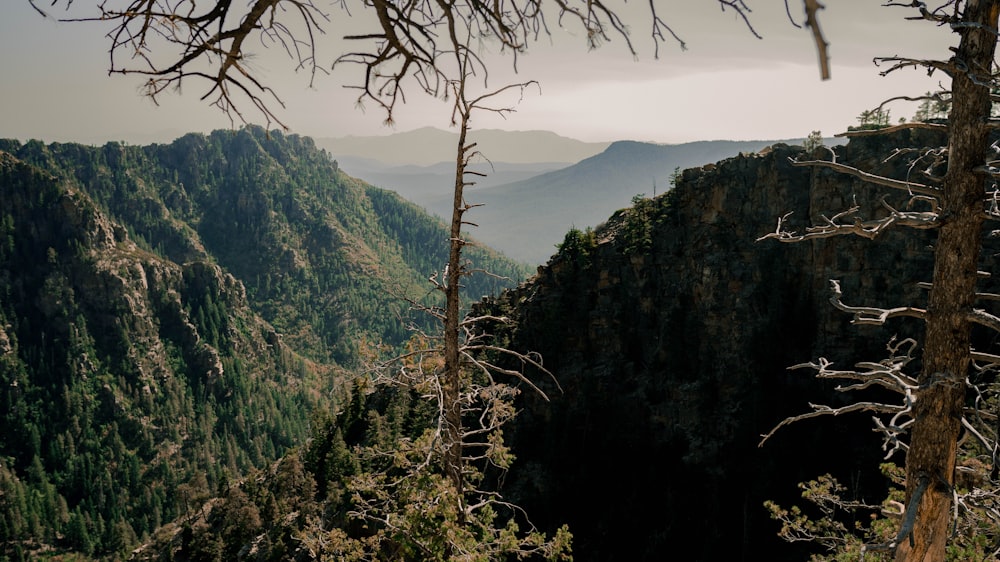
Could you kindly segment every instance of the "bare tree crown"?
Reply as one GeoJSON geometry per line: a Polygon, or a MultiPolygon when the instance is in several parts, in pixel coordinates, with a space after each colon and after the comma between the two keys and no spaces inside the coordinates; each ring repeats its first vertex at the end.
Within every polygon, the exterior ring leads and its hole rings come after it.
{"type": "MultiPolygon", "coordinates": [[[[195,83],[202,99],[220,108],[235,122],[247,123],[252,119],[244,112],[251,107],[270,124],[283,125],[279,114],[284,103],[254,63],[252,54],[257,46],[283,50],[312,83],[316,76],[344,65],[360,65],[362,75],[350,86],[358,90],[358,102],[371,102],[384,110],[390,123],[398,103],[405,100],[405,85],[440,98],[450,95],[448,84],[457,80],[462,70],[454,67],[453,46],[469,51],[474,76],[485,82],[490,72],[477,47],[488,44],[507,54],[516,71],[518,57],[533,42],[559,28],[581,30],[588,47],[595,48],[615,36],[623,41],[629,54],[638,54],[632,29],[644,28],[657,57],[662,43],[672,42],[685,49],[684,41],[660,13],[656,0],[648,0],[646,17],[635,25],[624,18],[624,1],[610,0],[395,0],[253,0],[248,3],[219,0],[205,3],[192,0],[101,0],[95,12],[79,15],[69,11],[75,0],[28,0],[35,10],[47,17],[58,6],[67,10],[62,19],[69,21],[98,21],[111,23],[109,73],[144,76],[143,92],[155,101],[165,92],[195,83]],[[338,34],[351,46],[326,61],[318,50],[328,30],[351,29],[338,34]]],[[[828,58],[817,15],[822,6],[815,0],[804,0],[805,24],[813,30],[824,78],[829,76],[828,58]]],[[[722,11],[735,13],[753,35],[759,36],[750,21],[751,9],[743,0],[715,0],[722,11]]],[[[786,0],[787,17],[797,25],[786,0]]]]}

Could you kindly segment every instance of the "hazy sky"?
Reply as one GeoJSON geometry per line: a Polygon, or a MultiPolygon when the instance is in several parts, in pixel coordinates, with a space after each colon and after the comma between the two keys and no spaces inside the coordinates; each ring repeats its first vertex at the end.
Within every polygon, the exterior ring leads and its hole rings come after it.
{"type": "MultiPolygon", "coordinates": [[[[660,14],[689,45],[685,52],[672,42],[660,47],[660,59],[654,59],[644,20],[638,19],[632,33],[640,57],[635,61],[617,38],[589,53],[582,37],[556,29],[554,38],[533,45],[519,61],[520,79],[538,79],[540,90],[530,90],[506,121],[484,116],[473,121],[475,127],[517,130],[543,129],[587,141],[636,140],[672,143],[709,139],[776,139],[805,137],[813,129],[829,135],[845,130],[862,110],[872,108],[886,98],[934,90],[943,76],[907,69],[882,78],[871,60],[877,56],[946,57],[957,37],[928,23],[903,21],[908,9],[880,7],[880,0],[827,0],[820,22],[831,46],[832,79],[821,82],[810,32],[790,25],[781,0],[747,0],[753,24],[765,38],[756,40],[732,11],[721,13],[715,0],[659,0],[660,14]]],[[[139,95],[140,77],[108,76],[108,43],[101,23],[60,23],[40,17],[24,0],[4,0],[0,16],[0,137],[100,143],[107,140],[166,141],[187,132],[231,127],[228,118],[199,99],[201,84],[190,83],[182,94],[164,96],[159,107],[139,95]]],[[[384,115],[371,106],[366,112],[355,107],[353,93],[341,86],[360,77],[354,67],[319,79],[311,90],[306,75],[291,72],[292,62],[281,53],[259,49],[257,64],[288,106],[279,115],[294,133],[319,137],[384,134],[426,126],[448,129],[450,114],[447,104],[412,93],[397,115],[396,129],[383,126],[384,115]]],[[[338,53],[337,36],[360,32],[333,9],[320,55],[331,62],[338,53]]],[[[891,106],[893,120],[913,115],[913,104],[891,106]]],[[[74,9],[89,10],[98,1],[76,0],[74,9]]],[[[790,0],[794,17],[801,19],[801,0],[790,0]]],[[[246,115],[254,121],[260,118],[249,109],[246,115]]],[[[632,1],[629,9],[646,4],[632,1]]]]}

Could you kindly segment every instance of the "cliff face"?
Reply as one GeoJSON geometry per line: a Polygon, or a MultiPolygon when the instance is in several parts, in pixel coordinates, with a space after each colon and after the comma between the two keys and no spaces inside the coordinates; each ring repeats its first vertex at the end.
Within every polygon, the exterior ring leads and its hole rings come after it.
{"type": "MultiPolygon", "coordinates": [[[[829,472],[879,501],[884,490],[876,471],[880,452],[867,416],[799,422],[758,449],[759,438],[785,417],[807,411],[809,402],[841,405],[848,398],[812,378],[809,370],[789,372],[787,367],[823,356],[846,368],[860,360],[881,360],[891,336],[919,335],[919,324],[900,322],[882,328],[850,326],[850,318],[829,305],[829,279],[841,280],[846,303],[878,306],[924,305],[927,296],[915,283],[931,279],[931,236],[925,231],[890,230],[872,242],[846,236],[793,244],[755,240],[775,229],[777,218],[792,210],[791,225],[816,224],[858,202],[867,217],[880,213],[879,191],[830,170],[793,167],[788,158],[802,156],[802,148],[777,145],[759,154],[747,154],[698,169],[687,170],[673,191],[620,212],[593,232],[570,232],[558,255],[528,283],[489,304],[516,319],[509,336],[515,348],[540,351],[564,391],[550,388],[551,404],[527,393],[511,441],[519,457],[507,491],[544,523],[568,522],[575,535],[577,560],[661,560],[681,543],[700,560],[736,559],[751,554],[794,559],[803,553],[778,542],[761,502],[796,498],[795,483],[829,472]]],[[[838,159],[882,174],[905,175],[905,162],[880,163],[892,146],[937,145],[941,139],[904,135],[889,140],[856,139],[838,150],[838,159]]],[[[901,209],[908,196],[890,193],[886,201],[901,209]]],[[[830,158],[823,148],[814,156],[830,158]]]]}

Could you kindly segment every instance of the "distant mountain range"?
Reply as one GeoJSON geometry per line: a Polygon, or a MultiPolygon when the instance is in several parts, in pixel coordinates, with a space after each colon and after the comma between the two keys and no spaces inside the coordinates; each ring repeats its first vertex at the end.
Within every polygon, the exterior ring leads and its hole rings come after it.
{"type": "MultiPolygon", "coordinates": [[[[426,127],[392,135],[372,136],[349,136],[334,138],[314,138],[316,145],[331,152],[343,166],[345,159],[360,158],[377,161],[389,166],[415,165],[425,166],[454,161],[458,137],[457,132],[426,127]]],[[[469,140],[478,144],[477,148],[489,161],[513,164],[533,164],[548,162],[574,163],[605,150],[610,142],[586,142],[561,136],[549,131],[522,131],[514,132],[490,129],[470,131],[469,140]]]]}
{"type": "MultiPolygon", "coordinates": [[[[478,148],[491,160],[478,160],[472,169],[488,175],[475,178],[476,184],[465,192],[469,203],[484,205],[473,209],[466,218],[477,225],[471,233],[479,240],[513,258],[531,264],[545,263],[569,229],[595,227],[618,209],[628,206],[636,195],[652,196],[668,190],[674,170],[698,167],[746,152],[755,152],[777,143],[800,144],[804,139],[735,141],[726,140],[702,141],[670,145],[642,142],[587,143],[543,131],[517,132],[486,130],[471,132],[478,148]]],[[[453,153],[458,135],[430,127],[388,136],[315,139],[318,146],[329,150],[345,172],[396,193],[444,219],[450,217],[452,201],[453,153]]],[[[839,144],[841,139],[827,139],[827,144],[839,144]]]]}
{"type": "MultiPolygon", "coordinates": [[[[442,162],[427,166],[410,164],[389,166],[382,162],[368,158],[338,155],[337,160],[342,170],[373,185],[384,187],[395,191],[410,201],[423,205],[439,198],[449,199],[452,188],[454,173],[454,162],[442,162]]],[[[471,169],[487,176],[475,178],[477,188],[492,187],[527,179],[572,165],[573,163],[559,162],[516,163],[502,162],[489,163],[477,162],[472,165],[471,169]]]]}
{"type": "MultiPolygon", "coordinates": [[[[670,189],[670,178],[675,170],[701,166],[745,152],[756,152],[777,141],[708,141],[669,145],[624,141],[615,142],[601,152],[570,165],[559,167],[557,163],[518,164],[494,163],[491,173],[466,192],[466,198],[471,203],[484,205],[469,212],[468,219],[478,225],[474,230],[475,237],[513,258],[533,264],[545,263],[569,229],[596,226],[615,211],[628,205],[636,195],[652,196],[670,189]]],[[[452,165],[379,167],[377,162],[349,160],[343,166],[346,172],[354,174],[375,185],[392,190],[441,217],[448,217],[451,210],[452,165]]]]}
{"type": "MultiPolygon", "coordinates": [[[[670,145],[622,141],[612,144],[603,152],[568,167],[516,182],[468,192],[466,198],[470,203],[483,205],[469,213],[468,220],[480,225],[475,230],[476,237],[511,257],[537,264],[547,261],[570,228],[595,227],[619,209],[629,206],[634,197],[661,194],[671,188],[670,179],[675,170],[701,166],[738,155],[743,152],[756,152],[778,141],[709,141],[670,145]]],[[[450,202],[444,196],[425,201],[415,201],[434,213],[446,212],[450,202]]]]}

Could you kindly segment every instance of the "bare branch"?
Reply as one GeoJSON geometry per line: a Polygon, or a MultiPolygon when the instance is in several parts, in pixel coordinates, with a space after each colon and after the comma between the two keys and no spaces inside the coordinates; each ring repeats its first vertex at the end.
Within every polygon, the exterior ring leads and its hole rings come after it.
{"type": "Polygon", "coordinates": [[[869,173],[848,165],[830,161],[816,160],[801,161],[789,158],[792,166],[809,166],[829,168],[842,173],[853,176],[870,183],[914,193],[931,196],[939,195],[941,191],[935,187],[913,182],[897,180],[890,178],[869,173]]]}
{"type": "Polygon", "coordinates": [[[860,381],[852,384],[837,386],[836,391],[843,392],[862,390],[875,385],[899,393],[903,398],[902,405],[892,405],[879,402],[857,402],[840,408],[811,404],[812,411],[785,419],[763,436],[759,443],[760,447],[780,428],[795,422],[816,417],[861,411],[871,411],[877,414],[893,414],[887,425],[877,416],[872,416],[877,430],[885,436],[884,449],[889,451],[887,456],[906,445],[898,439],[912,420],[904,421],[911,413],[918,387],[918,382],[904,371],[914,359],[913,354],[917,346],[916,341],[909,338],[898,341],[894,338],[887,343],[888,358],[878,363],[859,363],[854,370],[837,370],[832,368],[832,363],[823,357],[812,363],[802,363],[788,368],[794,370],[806,368],[814,370],[817,378],[837,380],[860,381]]]}
{"type": "Polygon", "coordinates": [[[675,33],[673,29],[662,20],[658,14],[654,0],[649,0],[648,2],[652,27],[651,34],[654,40],[654,58],[659,58],[659,44],[665,41],[665,37],[664,32],[668,33],[678,44],[682,51],[687,50],[686,43],[675,33]]]}
{"type": "Polygon", "coordinates": [[[882,326],[888,319],[902,317],[911,317],[921,319],[926,319],[926,311],[915,307],[900,307],[889,309],[870,307],[859,307],[846,305],[842,301],[842,290],[838,280],[830,280],[832,294],[830,301],[837,309],[854,315],[851,323],[861,325],[873,325],[882,326]]]}
{"type": "Polygon", "coordinates": [[[741,18],[748,29],[756,38],[761,39],[763,38],[754,28],[749,19],[748,15],[751,11],[749,7],[741,0],[718,0],[721,9],[724,13],[727,8],[734,10],[741,18]]]}
{"type": "Polygon", "coordinates": [[[990,329],[997,332],[1000,332],[1000,318],[981,309],[973,309],[969,314],[969,320],[972,322],[990,329]]]}
{"type": "Polygon", "coordinates": [[[779,218],[776,230],[758,238],[757,241],[771,238],[788,243],[845,235],[855,235],[872,240],[892,226],[896,225],[919,229],[930,229],[940,226],[939,216],[937,212],[902,212],[893,208],[883,200],[882,205],[889,211],[889,215],[881,219],[863,220],[857,216],[860,207],[852,207],[830,218],[823,216],[824,224],[807,227],[804,233],[800,234],[795,231],[784,230],[783,225],[791,213],[779,218]],[[853,222],[845,223],[839,222],[842,218],[854,216],[853,222]]]}
{"type": "MultiPolygon", "coordinates": [[[[836,134],[833,136],[838,137],[849,138],[890,134],[903,130],[923,129],[947,131],[947,125],[934,123],[920,122],[913,122],[903,123],[878,129],[868,129],[849,131],[836,134]]],[[[912,99],[904,96],[900,96],[887,101],[903,99],[912,99]]]]}
{"type": "Polygon", "coordinates": [[[878,413],[892,414],[907,411],[907,407],[874,402],[857,402],[842,407],[834,408],[824,405],[810,403],[809,405],[814,411],[786,418],[766,434],[762,435],[762,438],[757,445],[760,447],[781,428],[795,422],[827,415],[838,416],[842,414],[863,411],[870,411],[878,413]]]}
{"type": "Polygon", "coordinates": [[[804,0],[806,13],[806,24],[812,31],[817,50],[821,73],[821,80],[829,80],[830,74],[829,56],[827,52],[828,44],[824,37],[819,25],[817,14],[818,10],[826,8],[816,0],[804,0]]]}
{"type": "Polygon", "coordinates": [[[906,19],[917,20],[925,20],[940,24],[945,24],[952,23],[957,19],[953,16],[942,12],[947,6],[955,4],[954,0],[951,0],[931,11],[928,10],[924,1],[912,1],[907,3],[893,2],[887,2],[881,5],[888,7],[893,7],[916,8],[919,12],[920,16],[909,17],[906,19]]]}
{"type": "Polygon", "coordinates": [[[939,70],[951,77],[962,71],[953,63],[942,61],[926,59],[914,59],[903,57],[894,56],[892,57],[877,57],[872,60],[875,66],[879,67],[886,63],[890,63],[889,68],[880,72],[880,76],[886,76],[891,73],[901,69],[923,67],[927,70],[928,75],[932,75],[934,71],[939,70]]]}

